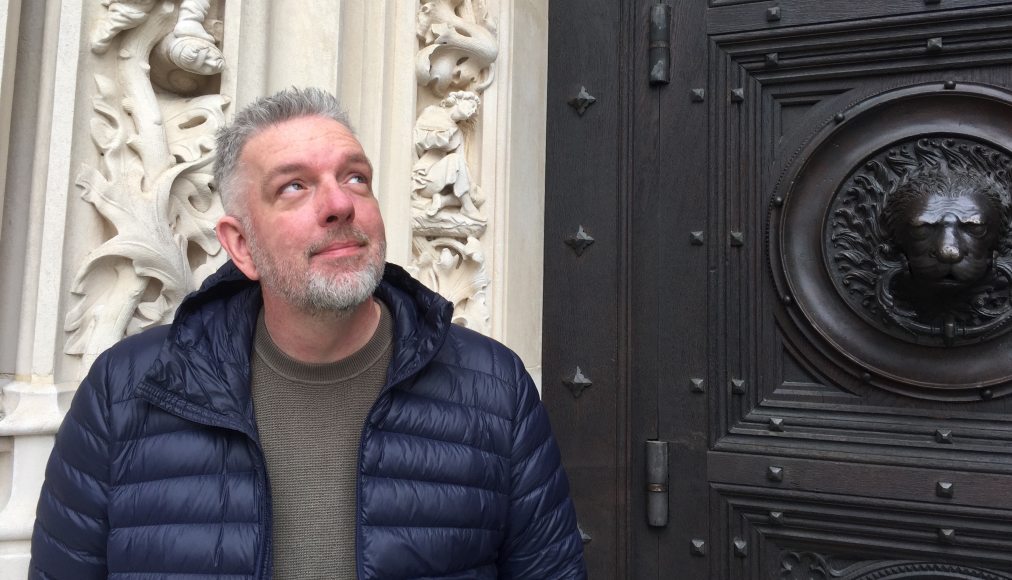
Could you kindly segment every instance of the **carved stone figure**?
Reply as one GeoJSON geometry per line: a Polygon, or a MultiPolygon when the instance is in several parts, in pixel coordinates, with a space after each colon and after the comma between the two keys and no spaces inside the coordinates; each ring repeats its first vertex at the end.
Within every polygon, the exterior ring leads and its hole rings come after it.
{"type": "Polygon", "coordinates": [[[460,207],[463,214],[471,218],[482,219],[474,199],[477,193],[477,186],[472,183],[464,150],[464,136],[461,126],[475,118],[481,99],[473,92],[457,91],[450,94],[437,105],[432,105],[425,108],[417,120],[414,130],[415,151],[419,158],[413,168],[412,176],[416,197],[432,200],[425,212],[430,216],[435,215],[441,208],[453,205],[460,207]]]}
{"type": "Polygon", "coordinates": [[[984,340],[1008,331],[1012,313],[1012,243],[1009,226],[1008,155],[983,145],[958,138],[923,139],[889,149],[855,170],[834,199],[831,224],[827,236],[827,252],[836,267],[830,271],[841,295],[865,319],[893,336],[919,344],[951,346],[984,340]]]}
{"type": "Polygon", "coordinates": [[[151,58],[153,83],[163,89],[183,95],[195,94],[202,90],[211,76],[221,73],[224,67],[224,57],[214,36],[205,29],[204,23],[207,18],[209,7],[208,0],[182,0],[179,7],[177,20],[172,32],[164,36],[153,52],[151,58]]]}
{"type": "Polygon", "coordinates": [[[154,6],[157,0],[103,0],[102,5],[108,9],[106,16],[99,25],[93,37],[92,44],[92,51],[97,54],[105,54],[112,42],[121,32],[134,28],[146,20],[150,11],[154,6]]]}
{"type": "Polygon", "coordinates": [[[413,260],[409,270],[414,276],[452,301],[455,307],[454,321],[484,333],[490,330],[486,291],[491,281],[486,269],[486,256],[482,241],[488,221],[480,212],[484,199],[468,154],[470,141],[480,120],[480,95],[493,81],[493,64],[498,54],[495,23],[489,16],[484,0],[423,0],[418,10],[416,33],[421,45],[416,57],[416,74],[420,88],[419,103],[432,103],[433,95],[442,99],[421,109],[414,128],[414,147],[418,158],[412,169],[412,206],[413,260]]]}
{"type": "Polygon", "coordinates": [[[472,90],[480,93],[492,83],[494,76],[491,68],[498,55],[498,45],[496,37],[496,24],[488,15],[483,0],[424,0],[417,14],[416,33],[424,46],[416,58],[416,74],[420,85],[430,87],[437,96],[444,96],[451,90],[472,90]]]}

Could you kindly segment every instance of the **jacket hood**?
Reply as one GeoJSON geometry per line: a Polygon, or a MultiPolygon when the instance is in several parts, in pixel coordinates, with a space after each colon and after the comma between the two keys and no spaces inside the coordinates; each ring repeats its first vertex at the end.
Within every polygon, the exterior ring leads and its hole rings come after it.
{"type": "MultiPolygon", "coordinates": [[[[249,279],[229,260],[180,305],[158,356],[138,386],[139,394],[171,412],[205,424],[228,427],[248,432],[253,430],[250,390],[251,353],[257,318],[262,305],[260,284],[249,279]]],[[[452,304],[419,283],[400,267],[387,263],[382,281],[373,295],[385,303],[394,319],[394,346],[385,389],[410,377],[427,364],[441,348],[451,324],[452,304]]]]}

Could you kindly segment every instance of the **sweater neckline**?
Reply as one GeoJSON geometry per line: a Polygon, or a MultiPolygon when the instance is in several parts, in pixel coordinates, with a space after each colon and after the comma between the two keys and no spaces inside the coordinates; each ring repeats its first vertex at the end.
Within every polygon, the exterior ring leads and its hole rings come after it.
{"type": "Polygon", "coordinates": [[[330,385],[352,379],[373,366],[392,345],[393,333],[393,322],[391,314],[383,301],[376,299],[381,311],[379,324],[372,337],[362,348],[345,358],[331,363],[306,363],[293,358],[282,351],[272,339],[266,326],[262,306],[258,315],[254,340],[255,354],[269,367],[280,376],[288,380],[308,384],[330,385]]]}

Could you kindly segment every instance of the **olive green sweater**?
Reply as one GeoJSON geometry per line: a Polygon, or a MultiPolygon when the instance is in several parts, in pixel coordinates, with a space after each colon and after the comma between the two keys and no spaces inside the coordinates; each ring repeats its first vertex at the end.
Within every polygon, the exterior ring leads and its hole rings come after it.
{"type": "Polygon", "coordinates": [[[376,333],[362,349],[338,362],[326,364],[305,364],[288,356],[271,340],[261,313],[256,332],[252,372],[252,390],[255,415],[264,452],[272,497],[273,551],[275,580],[306,579],[352,579],[356,577],[355,524],[359,442],[365,419],[384,383],[391,354],[392,318],[386,307],[381,304],[381,319],[376,333]]]}

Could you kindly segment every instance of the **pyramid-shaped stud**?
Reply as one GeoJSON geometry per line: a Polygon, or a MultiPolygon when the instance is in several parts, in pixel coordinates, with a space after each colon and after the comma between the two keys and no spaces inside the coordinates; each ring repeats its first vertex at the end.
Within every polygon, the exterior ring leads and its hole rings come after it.
{"type": "Polygon", "coordinates": [[[777,483],[782,482],[784,477],[784,469],[779,466],[768,466],[766,476],[769,481],[777,483]]]}
{"type": "Polygon", "coordinates": [[[582,256],[585,250],[595,242],[594,238],[587,234],[582,225],[580,225],[576,234],[566,240],[565,243],[571,247],[577,256],[582,256]]]}
{"type": "Polygon", "coordinates": [[[706,542],[702,539],[695,538],[691,540],[690,551],[693,556],[701,557],[706,555],[706,542]]]}
{"type": "Polygon", "coordinates": [[[583,544],[588,544],[592,539],[592,537],[584,531],[578,523],[578,531],[580,535],[583,544]]]}
{"type": "Polygon", "coordinates": [[[744,558],[748,556],[748,546],[747,542],[743,539],[739,537],[735,537],[733,541],[734,555],[739,558],[744,558]]]}
{"type": "Polygon", "coordinates": [[[597,99],[589,93],[585,87],[582,86],[577,96],[572,98],[567,103],[575,109],[579,116],[583,116],[588,108],[595,103],[597,99]]]}
{"type": "Polygon", "coordinates": [[[743,102],[745,99],[745,95],[744,88],[735,88],[731,90],[730,97],[731,101],[737,103],[743,102]]]}
{"type": "Polygon", "coordinates": [[[589,378],[584,375],[581,369],[577,366],[574,375],[563,380],[564,385],[569,389],[575,398],[579,398],[587,388],[591,387],[593,383],[589,378]]]}
{"type": "Polygon", "coordinates": [[[745,394],[746,391],[745,386],[745,381],[741,379],[734,379],[730,380],[732,393],[738,395],[745,394]]]}
{"type": "Polygon", "coordinates": [[[954,485],[950,482],[946,482],[940,481],[936,483],[936,496],[944,498],[954,498],[954,485]]]}

